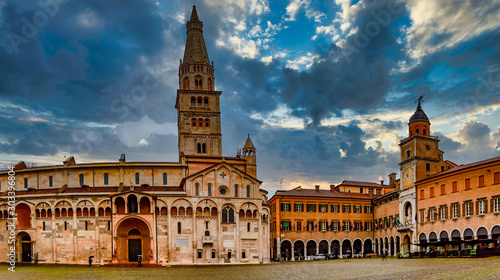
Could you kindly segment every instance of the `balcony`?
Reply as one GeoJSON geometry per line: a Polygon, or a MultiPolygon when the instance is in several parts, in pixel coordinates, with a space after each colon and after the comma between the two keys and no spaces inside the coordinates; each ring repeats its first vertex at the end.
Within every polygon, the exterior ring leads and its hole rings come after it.
{"type": "Polygon", "coordinates": [[[411,229],[413,225],[414,224],[409,223],[408,224],[402,225],[397,226],[397,230],[398,232],[411,231],[411,229]]]}
{"type": "Polygon", "coordinates": [[[213,244],[213,237],[211,236],[203,236],[203,245],[208,244],[213,244]]]}

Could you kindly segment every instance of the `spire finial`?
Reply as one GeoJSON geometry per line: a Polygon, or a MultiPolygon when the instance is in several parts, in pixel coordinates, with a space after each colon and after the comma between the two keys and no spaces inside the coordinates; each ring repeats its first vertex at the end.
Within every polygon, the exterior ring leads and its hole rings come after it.
{"type": "Polygon", "coordinates": [[[423,97],[422,95],[417,99],[418,100],[414,102],[417,103],[418,101],[418,107],[420,107],[422,102],[424,102],[423,97]]]}

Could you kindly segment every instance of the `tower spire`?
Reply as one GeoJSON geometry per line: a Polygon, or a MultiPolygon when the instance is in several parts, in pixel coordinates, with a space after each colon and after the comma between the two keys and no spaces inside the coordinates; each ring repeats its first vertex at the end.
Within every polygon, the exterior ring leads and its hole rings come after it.
{"type": "Polygon", "coordinates": [[[204,40],[203,35],[203,22],[199,20],[196,8],[194,4],[192,11],[190,19],[186,24],[187,32],[187,37],[183,62],[184,66],[189,63],[204,63],[209,64],[209,59],[204,40]]]}

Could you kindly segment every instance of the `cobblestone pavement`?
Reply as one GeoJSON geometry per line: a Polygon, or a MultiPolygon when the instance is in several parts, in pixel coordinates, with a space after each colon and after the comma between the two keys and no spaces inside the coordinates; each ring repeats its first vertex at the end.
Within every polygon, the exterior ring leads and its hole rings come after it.
{"type": "Polygon", "coordinates": [[[212,266],[181,266],[166,268],[126,268],[94,267],[90,268],[83,266],[45,265],[17,267],[15,273],[9,272],[6,265],[0,265],[0,279],[21,279],[25,280],[66,279],[117,279],[121,280],[132,279],[235,279],[249,279],[253,280],[262,279],[397,279],[500,279],[500,256],[488,258],[478,259],[469,259],[465,258],[457,259],[401,259],[389,258],[387,262],[380,259],[353,259],[349,261],[340,260],[292,262],[260,265],[212,266]]]}

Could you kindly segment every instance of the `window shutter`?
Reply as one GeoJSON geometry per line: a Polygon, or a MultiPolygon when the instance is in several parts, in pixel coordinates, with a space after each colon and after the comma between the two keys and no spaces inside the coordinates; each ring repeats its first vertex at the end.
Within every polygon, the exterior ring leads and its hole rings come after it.
{"type": "Polygon", "coordinates": [[[484,201],[484,213],[488,213],[489,212],[488,209],[488,201],[486,198],[484,201]]]}
{"type": "Polygon", "coordinates": [[[492,199],[494,198],[490,199],[490,213],[493,213],[494,211],[494,199],[492,199]]]}
{"type": "Polygon", "coordinates": [[[476,201],[475,205],[476,205],[475,209],[475,213],[470,213],[472,214],[470,215],[479,214],[479,201],[476,201]]]}
{"type": "Polygon", "coordinates": [[[462,206],[462,212],[465,217],[466,212],[465,211],[465,204],[467,203],[463,203],[462,206]]]}

